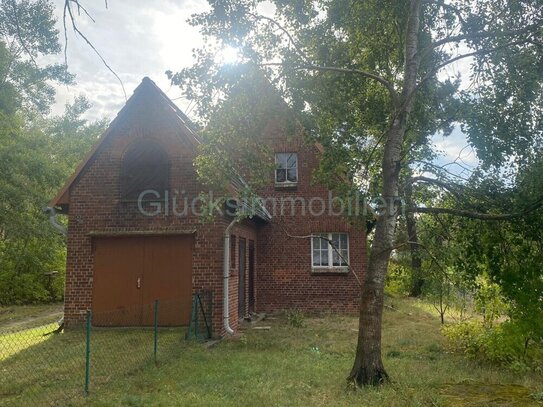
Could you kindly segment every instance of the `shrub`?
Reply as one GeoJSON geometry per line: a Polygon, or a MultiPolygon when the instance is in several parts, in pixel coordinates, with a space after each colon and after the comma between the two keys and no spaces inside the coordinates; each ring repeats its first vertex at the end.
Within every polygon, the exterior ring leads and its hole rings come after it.
{"type": "Polygon", "coordinates": [[[540,357],[537,350],[533,352],[528,352],[526,347],[527,339],[526,334],[520,325],[509,321],[492,327],[488,327],[481,323],[473,321],[446,326],[441,330],[448,340],[449,347],[454,351],[463,352],[471,358],[479,361],[492,363],[510,368],[516,371],[526,370],[530,365],[540,357]]]}
{"type": "Polygon", "coordinates": [[[302,327],[304,326],[305,318],[305,317],[302,311],[298,309],[295,309],[287,311],[286,315],[290,325],[297,328],[302,327]]]}
{"type": "Polygon", "coordinates": [[[483,317],[485,325],[491,327],[496,319],[508,312],[508,304],[503,296],[499,285],[490,281],[490,278],[485,274],[484,274],[476,278],[477,289],[475,293],[475,310],[480,313],[483,317]]]}
{"type": "Polygon", "coordinates": [[[0,305],[18,305],[44,303],[58,301],[62,300],[64,280],[63,275],[58,275],[53,281],[48,281],[48,277],[31,273],[18,274],[11,271],[0,272],[0,305]]]}
{"type": "Polygon", "coordinates": [[[391,261],[389,265],[389,269],[387,275],[385,285],[385,290],[386,294],[395,297],[403,297],[409,294],[412,284],[412,274],[409,268],[403,264],[391,261]]]}

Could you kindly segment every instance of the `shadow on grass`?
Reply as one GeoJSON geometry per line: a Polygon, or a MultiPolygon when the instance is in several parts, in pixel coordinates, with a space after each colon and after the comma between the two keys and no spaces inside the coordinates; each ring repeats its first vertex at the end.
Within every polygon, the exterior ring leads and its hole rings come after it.
{"type": "MultiPolygon", "coordinates": [[[[43,335],[52,331],[57,327],[50,324],[45,326],[0,335],[0,406],[54,405],[64,405],[79,404],[85,396],[86,334],[84,329],[73,328],[57,334],[43,335]]],[[[90,344],[90,392],[100,391],[101,387],[120,377],[124,377],[147,367],[155,365],[154,342],[154,333],[152,329],[138,328],[129,329],[107,328],[92,328],[90,344]]],[[[159,328],[158,334],[156,362],[160,363],[167,361],[184,340],[186,328],[159,328]]]]}

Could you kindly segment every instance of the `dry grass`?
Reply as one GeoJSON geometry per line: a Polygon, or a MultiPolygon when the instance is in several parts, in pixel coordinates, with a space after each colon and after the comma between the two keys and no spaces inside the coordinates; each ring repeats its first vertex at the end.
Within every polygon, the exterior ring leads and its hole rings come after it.
{"type": "MultiPolygon", "coordinates": [[[[302,327],[293,327],[286,316],[263,320],[260,325],[272,326],[270,330],[246,329],[243,335],[234,340],[226,340],[214,347],[207,347],[201,344],[177,341],[163,353],[159,367],[148,363],[124,373],[121,368],[130,353],[147,352],[147,346],[138,341],[138,331],[121,335],[118,331],[102,332],[104,340],[100,352],[119,369],[115,377],[106,377],[107,384],[94,388],[88,398],[76,397],[70,403],[74,405],[114,406],[312,406],[484,406],[488,405],[521,406],[539,406],[536,395],[542,392],[541,377],[515,374],[475,364],[458,355],[445,352],[438,318],[417,302],[403,299],[388,299],[388,305],[393,305],[396,310],[386,308],[383,335],[383,352],[385,364],[394,382],[380,388],[368,388],[355,391],[348,389],[345,380],[353,361],[357,330],[357,320],[353,317],[330,315],[303,319],[302,327]]],[[[23,392],[14,405],[36,405],[33,400],[25,399],[23,392]]],[[[16,356],[18,366],[33,354],[28,350],[16,356]]],[[[81,350],[77,344],[64,343],[78,356],[81,350]]],[[[47,346],[54,346],[56,341],[63,340],[60,336],[49,340],[47,346]]],[[[72,375],[81,375],[80,371],[74,371],[72,375]]]]}
{"type": "Polygon", "coordinates": [[[357,331],[357,318],[329,315],[318,318],[306,318],[301,328],[292,327],[286,316],[260,322],[272,328],[264,331],[248,329],[239,339],[225,341],[210,350],[197,344],[189,344],[160,369],[151,369],[132,379],[118,382],[107,389],[107,393],[92,395],[89,399],[92,405],[161,406],[179,405],[196,406],[243,406],[247,405],[274,406],[424,406],[501,405],[495,398],[498,393],[506,406],[519,406],[540,405],[529,395],[540,391],[538,377],[514,375],[508,372],[475,365],[462,357],[445,352],[438,318],[428,312],[415,301],[400,299],[388,301],[398,310],[387,309],[384,314],[383,351],[386,366],[393,380],[392,384],[376,389],[371,388],[354,391],[347,389],[346,379],[353,360],[357,331]],[[462,398],[458,394],[471,394],[465,389],[476,389],[481,396],[462,398]]]}

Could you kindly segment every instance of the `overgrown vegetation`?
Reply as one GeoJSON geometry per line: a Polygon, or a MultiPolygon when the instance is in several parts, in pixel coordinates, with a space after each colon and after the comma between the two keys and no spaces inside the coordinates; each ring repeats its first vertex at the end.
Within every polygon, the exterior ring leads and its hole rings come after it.
{"type": "MultiPolygon", "coordinates": [[[[449,349],[462,353],[479,362],[491,365],[505,367],[514,371],[540,371],[543,364],[543,303],[541,299],[541,285],[543,281],[538,262],[541,255],[539,250],[540,240],[529,235],[534,221],[541,225],[541,215],[532,217],[532,223],[519,222],[490,225],[474,221],[440,220],[445,229],[432,229],[431,233],[426,234],[425,223],[435,221],[423,217],[418,220],[420,227],[419,239],[425,250],[421,253],[424,282],[422,296],[429,305],[431,311],[440,317],[449,349]],[[529,253],[518,249],[524,245],[529,246],[529,253]]],[[[388,294],[397,295],[408,293],[414,281],[409,262],[410,253],[402,250],[396,254],[387,285],[388,294]]]]}
{"type": "Polygon", "coordinates": [[[303,327],[305,322],[305,316],[303,312],[299,309],[294,309],[286,312],[287,319],[290,325],[297,328],[303,327]]]}
{"type": "MultiPolygon", "coordinates": [[[[161,365],[158,369],[152,364],[146,364],[127,375],[111,375],[117,365],[124,366],[136,356],[150,351],[147,339],[139,340],[138,331],[102,330],[94,350],[93,369],[99,369],[101,387],[91,389],[90,395],[85,398],[81,395],[73,401],[72,405],[111,406],[160,406],[183,405],[213,407],[254,405],[271,406],[442,406],[505,405],[513,407],[537,407],[537,396],[543,391],[540,374],[530,371],[517,373],[510,370],[471,361],[462,354],[447,351],[447,342],[440,332],[440,320],[427,302],[415,299],[387,298],[385,306],[383,340],[384,358],[395,380],[391,385],[379,389],[367,388],[355,391],[346,387],[344,379],[348,374],[356,340],[357,317],[331,314],[320,317],[306,317],[303,326],[294,328],[285,314],[260,322],[271,330],[257,330],[249,328],[243,332],[243,340],[225,340],[212,347],[180,340],[178,335],[167,353],[161,354],[161,365]],[[122,352],[111,352],[114,347],[122,347],[122,352]]],[[[34,396],[40,385],[62,394],[62,383],[56,379],[62,377],[79,392],[83,381],[83,335],[74,333],[46,337],[46,341],[20,352],[9,364],[18,366],[34,366],[40,350],[53,351],[62,347],[62,352],[78,359],[78,365],[60,364],[56,371],[42,371],[40,382],[27,383],[29,387],[17,401],[16,405],[32,405],[27,397],[34,396]]],[[[40,363],[38,368],[43,370],[47,363],[40,363]]],[[[27,371],[29,377],[36,376],[27,371]]]]}
{"type": "Polygon", "coordinates": [[[67,106],[64,114],[58,117],[47,116],[56,95],[52,83],[73,83],[73,77],[68,74],[65,65],[52,65],[42,66],[36,63],[36,59],[59,53],[61,49],[51,3],[45,0],[27,1],[0,1],[0,124],[0,187],[0,304],[24,304],[60,301],[63,295],[65,259],[64,238],[53,230],[43,210],[67,177],[104,128],[104,122],[88,123],[82,116],[91,107],[83,97],[77,98],[74,103],[67,106]]]}

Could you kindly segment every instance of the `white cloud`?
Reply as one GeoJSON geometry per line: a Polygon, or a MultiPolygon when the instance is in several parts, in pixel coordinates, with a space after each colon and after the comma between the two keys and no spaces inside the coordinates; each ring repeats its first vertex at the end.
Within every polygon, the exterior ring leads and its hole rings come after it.
{"type": "Polygon", "coordinates": [[[456,126],[450,135],[445,137],[441,134],[437,134],[433,136],[431,141],[435,150],[440,151],[440,156],[433,163],[441,166],[445,165],[448,171],[464,177],[469,176],[471,172],[479,164],[479,160],[477,159],[476,152],[469,144],[465,134],[461,130],[459,126],[456,126]]]}
{"type": "MultiPolygon", "coordinates": [[[[129,97],[144,76],[148,76],[173,99],[181,95],[179,89],[171,86],[164,72],[169,69],[176,71],[193,63],[192,49],[201,45],[202,40],[197,28],[190,26],[187,21],[192,13],[203,11],[207,7],[203,0],[167,1],[119,0],[108,2],[108,8],[101,2],[87,2],[86,6],[96,22],[94,23],[82,13],[77,18],[78,26],[122,80],[129,97]]],[[[53,109],[53,114],[61,113],[65,105],[81,94],[87,97],[94,107],[88,112],[88,118],[114,117],[125,101],[121,87],[112,73],[108,71],[99,58],[82,38],[76,36],[68,25],[68,62],[70,72],[76,75],[76,84],[68,87],[62,86],[57,87],[57,99],[53,109]]],[[[62,13],[64,0],[55,0],[59,31],[63,43],[62,13]]],[[[58,55],[53,58],[47,58],[46,62],[61,62],[64,56],[58,55]]],[[[180,107],[183,108],[184,100],[179,100],[180,107]]]]}

